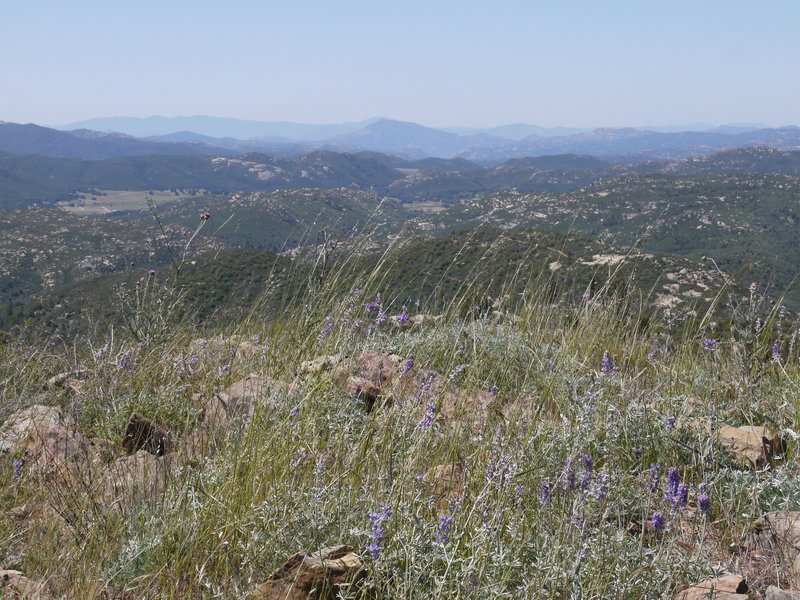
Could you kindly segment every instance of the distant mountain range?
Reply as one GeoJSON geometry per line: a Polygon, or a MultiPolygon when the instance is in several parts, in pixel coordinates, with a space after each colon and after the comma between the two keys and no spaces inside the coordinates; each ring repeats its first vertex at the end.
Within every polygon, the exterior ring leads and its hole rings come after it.
{"type": "Polygon", "coordinates": [[[34,204],[51,205],[62,200],[81,208],[80,194],[97,196],[98,205],[109,211],[121,210],[111,201],[104,201],[106,191],[190,190],[195,194],[224,194],[234,192],[269,191],[305,188],[366,190],[405,202],[437,202],[448,204],[480,194],[514,190],[522,193],[574,191],[600,180],[627,174],[668,174],[691,175],[719,173],[764,173],[800,177],[800,151],[788,151],[767,147],[751,147],[723,151],[715,154],[667,161],[614,162],[587,155],[567,154],[509,159],[497,166],[483,166],[462,158],[430,158],[407,160],[394,155],[369,151],[354,153],[317,150],[291,157],[277,157],[253,152],[237,156],[215,154],[119,156],[99,160],[14,154],[0,151],[0,209],[22,208],[34,204]]]}
{"type": "MultiPolygon", "coordinates": [[[[394,154],[408,159],[439,158],[462,158],[487,165],[498,164],[515,157],[572,154],[590,155],[628,162],[691,157],[739,147],[768,146],[788,150],[800,150],[800,128],[795,126],[753,129],[746,125],[721,127],[706,131],[661,132],[630,128],[609,128],[541,133],[540,128],[526,125],[514,125],[486,130],[462,130],[458,133],[427,127],[414,123],[385,119],[335,125],[308,125],[285,123],[263,123],[201,117],[173,118],[151,117],[162,130],[170,124],[178,129],[145,138],[134,137],[128,133],[82,128],[64,131],[28,124],[0,123],[0,152],[94,159],[128,155],[157,154],[198,154],[232,156],[248,152],[259,152],[278,157],[294,156],[316,150],[347,152],[369,151],[394,154]],[[223,136],[208,135],[210,131],[227,134],[223,136]],[[197,125],[202,131],[186,128],[197,125]]],[[[131,130],[151,132],[159,128],[143,126],[151,119],[110,119],[85,122],[106,128],[119,123],[131,130]]]]}

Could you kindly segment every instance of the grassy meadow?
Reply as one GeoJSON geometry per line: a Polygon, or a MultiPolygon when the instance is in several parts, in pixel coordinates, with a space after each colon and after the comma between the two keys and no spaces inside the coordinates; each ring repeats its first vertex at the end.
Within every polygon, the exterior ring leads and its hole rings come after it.
{"type": "Polygon", "coordinates": [[[267,320],[258,305],[234,323],[207,318],[199,325],[180,309],[181,295],[167,274],[147,275],[115,300],[124,318],[118,326],[67,338],[56,332],[21,328],[5,333],[0,350],[0,423],[33,404],[60,408],[64,452],[50,458],[11,443],[0,457],[0,568],[22,571],[46,598],[246,598],[294,553],[344,544],[353,548],[364,566],[359,577],[337,589],[341,598],[541,598],[668,599],[689,585],[726,570],[746,576],[752,591],[783,583],[788,574],[748,548],[748,535],[765,511],[800,509],[797,454],[799,365],[798,322],[754,288],[748,297],[727,299],[723,290],[709,311],[655,312],[618,286],[553,293],[546,270],[517,293],[517,282],[482,289],[480,278],[467,277],[455,294],[399,297],[381,281],[387,265],[379,260],[370,273],[355,270],[356,261],[347,259],[313,270],[304,292],[267,320]],[[132,412],[150,418],[168,431],[172,451],[161,457],[137,453],[150,470],[120,473],[123,434],[132,412]],[[784,440],[765,465],[746,465],[719,441],[719,427],[767,424],[784,440]],[[200,449],[189,442],[209,417],[203,403],[252,373],[261,376],[251,411],[208,428],[200,449]],[[387,384],[373,393],[353,392],[352,377],[370,377],[362,355],[392,355],[387,384]],[[46,386],[51,376],[77,370],[73,384],[46,386]],[[77,437],[92,444],[83,454],[69,450],[77,437]],[[413,319],[423,313],[440,319],[413,319]],[[337,357],[303,365],[321,356],[337,357]]]}

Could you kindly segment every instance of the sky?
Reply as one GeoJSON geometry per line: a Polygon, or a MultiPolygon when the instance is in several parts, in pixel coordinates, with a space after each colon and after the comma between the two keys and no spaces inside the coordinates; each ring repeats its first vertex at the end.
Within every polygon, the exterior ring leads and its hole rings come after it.
{"type": "Polygon", "coordinates": [[[141,0],[126,2],[83,0],[0,0],[0,121],[61,125],[93,117],[206,115],[266,121],[334,123],[382,116],[435,127],[456,126],[484,127],[521,122],[545,126],[612,127],[693,123],[762,123],[772,126],[800,124],[800,3],[796,0],[592,0],[506,1],[438,0],[298,0],[270,1],[141,0]]]}

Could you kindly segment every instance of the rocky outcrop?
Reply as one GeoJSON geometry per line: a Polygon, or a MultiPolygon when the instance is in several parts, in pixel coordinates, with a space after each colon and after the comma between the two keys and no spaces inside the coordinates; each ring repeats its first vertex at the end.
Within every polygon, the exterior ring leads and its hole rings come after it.
{"type": "Polygon", "coordinates": [[[760,469],[772,464],[773,457],[781,452],[781,440],[779,432],[767,425],[761,426],[750,426],[734,427],[723,424],[717,432],[717,439],[733,456],[736,461],[745,466],[755,469],[760,469]]]}
{"type": "Polygon", "coordinates": [[[748,539],[748,545],[755,551],[766,555],[771,558],[769,562],[776,565],[776,574],[778,581],[785,582],[793,588],[800,588],[800,511],[776,511],[765,514],[755,525],[748,539]]]}
{"type": "Polygon", "coordinates": [[[43,584],[27,578],[21,572],[13,570],[0,570],[0,597],[9,599],[30,600],[49,600],[54,598],[43,584]]]}
{"type": "Polygon", "coordinates": [[[153,421],[137,413],[133,413],[127,423],[122,442],[122,446],[130,455],[141,449],[157,456],[162,456],[173,450],[173,445],[169,435],[166,430],[153,421]]]}
{"type": "Polygon", "coordinates": [[[359,556],[349,546],[342,545],[322,549],[315,553],[298,552],[287,560],[285,564],[270,575],[265,582],[259,585],[250,595],[251,600],[305,600],[311,598],[319,600],[332,600],[338,597],[340,590],[364,577],[366,572],[359,556]]]}
{"type": "Polygon", "coordinates": [[[745,580],[742,576],[733,574],[726,574],[720,577],[706,580],[690,587],[682,591],[675,596],[674,600],[748,600],[752,598],[745,580]]]}

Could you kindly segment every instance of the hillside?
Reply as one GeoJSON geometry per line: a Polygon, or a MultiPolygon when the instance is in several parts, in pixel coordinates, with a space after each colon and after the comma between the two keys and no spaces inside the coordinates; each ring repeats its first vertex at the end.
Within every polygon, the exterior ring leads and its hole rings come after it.
{"type": "MultiPolygon", "coordinates": [[[[748,174],[721,174],[701,176],[682,177],[671,175],[627,175],[600,181],[576,192],[528,194],[514,192],[482,196],[467,200],[435,215],[429,215],[417,225],[425,231],[444,231],[483,224],[506,227],[542,227],[594,237],[611,243],[629,246],[638,243],[644,250],[674,254],[695,260],[711,256],[728,275],[746,268],[748,277],[778,294],[786,289],[800,270],[800,254],[794,251],[799,242],[795,212],[800,209],[800,180],[789,176],[748,174]]],[[[797,303],[798,292],[794,291],[791,297],[797,303]]]]}

